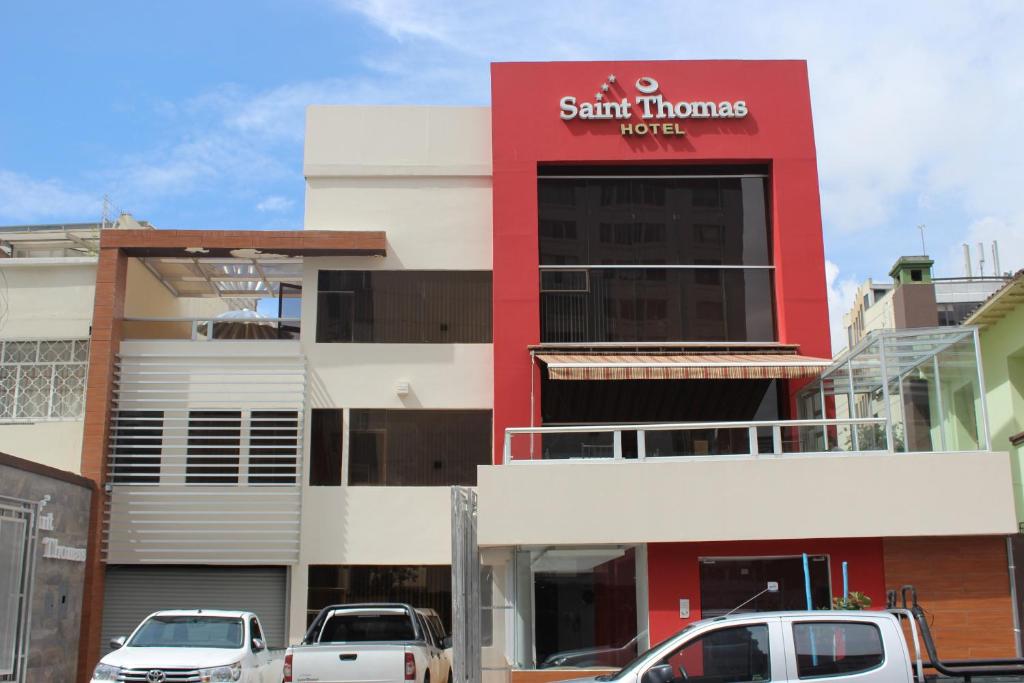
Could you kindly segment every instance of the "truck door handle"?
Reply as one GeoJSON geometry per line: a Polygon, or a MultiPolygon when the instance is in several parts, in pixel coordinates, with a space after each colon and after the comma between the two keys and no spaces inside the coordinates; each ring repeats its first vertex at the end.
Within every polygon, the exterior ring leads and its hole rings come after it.
{"type": "Polygon", "coordinates": [[[355,653],[346,653],[338,655],[341,661],[355,661],[358,655],[355,653]]]}

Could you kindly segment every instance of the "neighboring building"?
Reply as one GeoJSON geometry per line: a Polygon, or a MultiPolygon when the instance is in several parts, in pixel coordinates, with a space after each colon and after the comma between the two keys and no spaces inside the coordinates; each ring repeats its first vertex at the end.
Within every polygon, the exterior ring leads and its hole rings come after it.
{"type": "Polygon", "coordinates": [[[271,646],[298,640],[315,610],[334,601],[400,600],[435,609],[451,624],[452,606],[474,601],[452,585],[480,579],[482,663],[488,680],[526,680],[573,649],[606,648],[600,663],[611,664],[703,617],[726,613],[776,580],[781,589],[747,605],[756,610],[806,606],[804,554],[814,607],[829,606],[848,562],[851,586],[883,604],[887,588],[914,582],[932,616],[943,656],[1008,657],[1016,648],[1005,538],[1015,530],[1009,456],[991,449],[972,334],[959,330],[875,331],[847,355],[831,361],[816,161],[805,63],[792,61],[503,63],[492,66],[492,107],[310,107],[305,150],[305,231],[103,231],[100,237],[81,472],[103,486],[105,514],[93,513],[80,672],[94,664],[105,644],[155,607],[242,607],[259,612],[271,646]],[[475,520],[482,572],[469,553],[453,555],[453,513],[460,521],[475,520]],[[455,505],[450,486],[475,486],[479,507],[455,505]],[[236,314],[237,302],[257,300],[264,316],[236,314]],[[905,496],[893,482],[914,482],[905,496]]]}
{"type": "Polygon", "coordinates": [[[86,379],[100,224],[10,226],[0,227],[0,397],[0,451],[71,472],[79,472],[80,464],[86,379]]]}
{"type": "Polygon", "coordinates": [[[872,330],[936,326],[956,326],[973,310],[1007,281],[1006,276],[971,276],[952,278],[932,278],[933,261],[926,256],[904,256],[897,260],[890,272],[893,283],[876,283],[870,278],[859,286],[851,309],[843,315],[843,324],[847,331],[848,348],[852,348],[872,330]]]}
{"type": "Polygon", "coordinates": [[[1012,453],[1013,475],[1018,520],[1024,525],[1024,485],[1022,477],[1022,459],[1024,452],[1021,442],[1021,434],[1024,430],[1024,270],[1017,272],[1005,285],[986,300],[964,320],[964,325],[977,326],[980,331],[980,351],[983,367],[989,417],[994,448],[1008,450],[1012,453]]]}
{"type": "Polygon", "coordinates": [[[77,662],[74,656],[79,641],[86,563],[86,546],[94,486],[92,480],[0,452],[0,680],[22,683],[75,681],[77,662]]]}

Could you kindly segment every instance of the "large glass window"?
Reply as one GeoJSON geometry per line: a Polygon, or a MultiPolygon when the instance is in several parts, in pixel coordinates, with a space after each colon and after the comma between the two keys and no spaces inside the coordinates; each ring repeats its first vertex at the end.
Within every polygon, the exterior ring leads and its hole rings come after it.
{"type": "Polygon", "coordinates": [[[673,670],[673,683],[747,683],[771,680],[771,668],[768,627],[763,624],[717,629],[687,643],[661,660],[660,664],[669,664],[673,670]]]}
{"type": "Polygon", "coordinates": [[[318,305],[316,339],[317,343],[371,342],[389,343],[491,343],[492,275],[490,271],[320,271],[318,278],[318,305]]]}
{"type": "MultiPolygon", "coordinates": [[[[739,612],[751,612],[807,609],[805,577],[802,556],[787,557],[741,558],[703,558],[700,563],[700,575],[701,617],[706,618],[724,615],[743,605],[739,612]],[[764,592],[769,582],[778,583],[778,591],[764,592]],[[755,600],[747,601],[760,594],[755,600]]],[[[810,576],[812,602],[814,609],[830,609],[831,597],[828,557],[823,555],[809,556],[808,565],[810,576]]]]}
{"type": "Polygon", "coordinates": [[[544,175],[539,180],[539,239],[541,274],[542,341],[548,343],[658,341],[770,341],[775,340],[771,261],[764,177],[578,177],[544,175]]]}
{"type": "Polygon", "coordinates": [[[348,485],[426,486],[476,485],[476,466],[490,464],[492,451],[491,428],[492,417],[490,410],[350,410],[348,485]]]}
{"type": "Polygon", "coordinates": [[[665,341],[771,341],[775,338],[771,271],[766,269],[672,269],[660,268],[542,270],[541,318],[543,343],[665,341]],[[563,289],[551,281],[562,277],[571,288],[563,289]]]}
{"type": "Polygon", "coordinates": [[[622,667],[639,653],[641,636],[638,626],[638,609],[636,551],[630,547],[547,547],[517,550],[515,562],[516,586],[516,664],[524,668],[579,667],[622,667]]]}
{"type": "Polygon", "coordinates": [[[329,605],[351,603],[397,602],[409,604],[418,608],[433,608],[440,617],[447,631],[451,631],[451,571],[449,566],[361,565],[310,565],[308,573],[307,624],[311,624],[319,610],[329,605]]]}
{"type": "Polygon", "coordinates": [[[879,629],[874,624],[850,622],[809,622],[792,624],[798,674],[800,679],[848,675],[874,669],[884,662],[884,652],[879,629]]]}
{"type": "Polygon", "coordinates": [[[341,486],[342,456],[343,410],[339,409],[313,409],[312,414],[310,449],[310,486],[341,486]]]}

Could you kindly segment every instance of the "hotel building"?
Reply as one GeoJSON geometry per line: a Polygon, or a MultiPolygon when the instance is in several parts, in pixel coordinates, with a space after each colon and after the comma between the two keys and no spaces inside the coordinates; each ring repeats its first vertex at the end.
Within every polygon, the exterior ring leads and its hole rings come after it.
{"type": "Polygon", "coordinates": [[[450,623],[452,610],[452,486],[472,487],[476,497],[475,532],[479,549],[482,665],[485,680],[566,678],[548,666],[613,666],[698,618],[724,614],[776,581],[780,588],[745,605],[747,609],[826,607],[842,592],[842,576],[882,607],[887,589],[916,583],[945,657],[1011,657],[1018,646],[1007,537],[1017,531],[1008,454],[990,448],[975,333],[970,327],[875,332],[835,361],[831,358],[816,159],[806,65],[798,61],[495,63],[490,107],[312,106],[306,115],[304,231],[107,230],[100,234],[80,473],[100,483],[105,501],[92,520],[80,672],[89,671],[106,645],[153,608],[242,607],[259,612],[272,647],[297,641],[316,610],[335,601],[400,600],[435,609],[450,623]],[[259,315],[237,312],[249,300],[259,315]]]}

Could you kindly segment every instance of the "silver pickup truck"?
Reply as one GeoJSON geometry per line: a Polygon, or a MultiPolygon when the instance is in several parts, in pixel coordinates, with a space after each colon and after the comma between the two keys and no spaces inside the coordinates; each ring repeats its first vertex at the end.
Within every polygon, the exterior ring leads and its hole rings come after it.
{"type": "Polygon", "coordinates": [[[285,654],[283,683],[451,683],[450,666],[444,652],[447,642],[438,642],[438,637],[420,612],[406,604],[352,604],[329,606],[320,611],[308,630],[301,644],[290,647],[285,654]]]}
{"type": "Polygon", "coordinates": [[[891,593],[890,608],[884,611],[810,611],[738,614],[698,621],[641,655],[619,671],[590,678],[574,679],[573,683],[607,682],[624,683],[745,683],[756,682],[797,683],[819,679],[839,679],[844,683],[926,683],[926,672],[933,669],[950,681],[992,677],[1016,683],[1024,680],[1024,659],[943,661],[938,657],[926,618],[914,595],[912,605],[908,605],[904,595],[903,607],[897,607],[891,593]]]}

